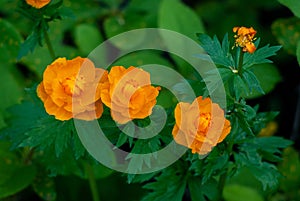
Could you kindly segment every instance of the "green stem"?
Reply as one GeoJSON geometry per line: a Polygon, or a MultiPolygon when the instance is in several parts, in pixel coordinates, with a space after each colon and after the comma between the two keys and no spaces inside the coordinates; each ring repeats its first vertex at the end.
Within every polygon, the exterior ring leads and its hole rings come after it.
{"type": "MultiPolygon", "coordinates": [[[[219,200],[221,201],[223,197],[222,195],[223,193],[224,186],[225,186],[228,174],[228,170],[220,176],[218,186],[218,190],[219,194],[218,199],[219,200]]],[[[234,143],[230,142],[228,145],[227,151],[231,156],[232,152],[234,143]]]]}
{"type": "Polygon", "coordinates": [[[52,45],[48,34],[47,32],[48,31],[44,29],[44,38],[49,51],[50,55],[54,61],[56,58],[55,53],[52,45]]]}
{"type": "Polygon", "coordinates": [[[100,201],[100,199],[97,186],[96,180],[92,166],[90,164],[86,163],[86,169],[85,167],[86,171],[87,175],[88,173],[88,177],[90,188],[92,193],[93,201],[100,201]]]}
{"type": "Polygon", "coordinates": [[[242,76],[242,72],[243,62],[244,52],[240,49],[239,59],[238,66],[238,73],[241,77],[242,76]]]}
{"type": "Polygon", "coordinates": [[[226,182],[227,176],[227,172],[225,172],[225,173],[221,175],[219,180],[218,189],[219,195],[218,200],[221,201],[223,196],[222,195],[224,187],[226,182]]]}

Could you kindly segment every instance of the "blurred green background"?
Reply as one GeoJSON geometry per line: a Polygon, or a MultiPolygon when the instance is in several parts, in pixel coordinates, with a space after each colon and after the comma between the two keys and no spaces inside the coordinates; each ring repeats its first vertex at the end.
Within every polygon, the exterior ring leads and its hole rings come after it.
{"type": "MultiPolygon", "coordinates": [[[[233,36],[232,30],[233,26],[253,26],[257,31],[257,37],[261,38],[261,45],[283,45],[277,56],[272,57],[274,64],[265,69],[271,69],[270,75],[267,70],[258,73],[269,91],[265,96],[252,98],[248,100],[251,105],[259,104],[262,111],[276,110],[281,112],[276,121],[278,128],[275,134],[288,138],[292,138],[296,141],[295,148],[299,148],[299,122],[295,122],[296,109],[298,101],[300,68],[296,56],[296,41],[300,38],[295,34],[300,32],[300,21],[291,11],[276,0],[254,0],[250,1],[230,0],[201,0],[197,1],[189,0],[182,1],[170,0],[64,0],[63,7],[74,16],[73,17],[50,23],[49,35],[53,43],[56,54],[70,59],[79,56],[87,56],[97,45],[113,36],[128,30],[147,27],[158,28],[165,28],[180,32],[196,40],[196,33],[204,32],[211,36],[216,35],[221,39],[226,32],[233,36]],[[277,76],[276,83],[271,79],[272,84],[268,82],[268,75],[277,76]]],[[[17,10],[18,0],[0,0],[0,89],[1,93],[0,106],[0,128],[4,128],[6,124],[4,120],[8,115],[7,108],[21,101],[24,96],[25,90],[41,80],[43,71],[52,60],[46,47],[38,47],[32,52],[18,61],[16,59],[19,51],[20,45],[32,30],[33,22],[23,17],[17,10]]],[[[274,201],[287,200],[299,200],[300,194],[300,169],[298,152],[292,149],[286,152],[284,162],[279,166],[286,175],[291,175],[282,180],[278,192],[259,192],[256,181],[249,177],[245,183],[246,170],[241,178],[235,178],[225,191],[229,196],[225,196],[227,201],[234,201],[230,194],[237,196],[240,192],[245,192],[241,196],[249,194],[254,195],[253,191],[263,194],[266,199],[274,201]],[[246,187],[242,189],[241,184],[246,187]]],[[[130,201],[139,200],[146,191],[139,185],[126,183],[126,178],[119,173],[114,173],[109,176],[98,181],[100,194],[103,199],[111,201],[118,200],[130,201]]],[[[55,182],[57,193],[57,200],[91,200],[90,192],[87,181],[72,175],[55,177],[55,182]]],[[[181,63],[161,53],[147,51],[131,55],[123,65],[140,65],[150,63],[159,63],[169,65],[181,63]]],[[[30,186],[20,193],[4,200],[40,200],[30,186]]],[[[129,44],[113,44],[112,48],[120,52],[129,44]]]]}

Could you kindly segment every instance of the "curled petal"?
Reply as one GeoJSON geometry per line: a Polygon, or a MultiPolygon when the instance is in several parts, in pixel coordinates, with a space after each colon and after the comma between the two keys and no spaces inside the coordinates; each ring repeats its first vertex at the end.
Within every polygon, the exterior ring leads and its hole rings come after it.
{"type": "Polygon", "coordinates": [[[230,132],[231,128],[230,123],[224,116],[224,111],[220,108],[218,104],[212,102],[210,98],[206,98],[204,99],[200,96],[194,100],[192,104],[182,102],[178,103],[175,109],[175,125],[172,132],[174,139],[177,143],[187,147],[191,149],[193,153],[197,153],[201,155],[207,154],[211,151],[214,146],[223,141],[230,132]]]}
{"type": "Polygon", "coordinates": [[[106,71],[102,69],[96,69],[92,61],[77,56],[76,58],[69,60],[62,58],[57,59],[45,69],[43,76],[43,81],[38,85],[37,90],[38,97],[43,101],[46,112],[51,115],[54,115],[56,119],[64,121],[74,118],[85,120],[92,120],[98,118],[102,115],[103,109],[101,98],[101,88],[104,83],[108,81],[106,71]]]}

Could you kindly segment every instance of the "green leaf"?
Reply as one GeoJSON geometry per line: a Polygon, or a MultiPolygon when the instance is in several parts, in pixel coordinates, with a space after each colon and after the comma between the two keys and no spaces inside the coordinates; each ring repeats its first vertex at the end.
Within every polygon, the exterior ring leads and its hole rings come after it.
{"type": "MultiPolygon", "coordinates": [[[[132,66],[138,67],[142,67],[143,65],[147,65],[152,64],[154,68],[155,67],[157,67],[154,65],[162,65],[167,67],[171,67],[173,65],[158,52],[153,51],[149,50],[144,50],[142,51],[138,51],[127,54],[124,56],[115,61],[114,62],[112,65],[113,66],[119,65],[127,67],[132,66]]],[[[157,66],[158,68],[160,67],[158,66],[157,66]]]]}
{"type": "Polygon", "coordinates": [[[36,171],[34,167],[25,165],[21,159],[20,161],[20,159],[16,152],[12,152],[10,149],[11,144],[7,142],[3,141],[0,141],[0,165],[1,163],[0,170],[0,199],[14,194],[22,190],[28,186],[32,181],[35,176],[36,171]]]}
{"type": "Polygon", "coordinates": [[[10,109],[11,117],[8,121],[9,127],[0,133],[11,140],[13,149],[25,147],[35,148],[34,160],[38,160],[50,173],[50,175],[64,174],[79,174],[83,172],[80,164],[79,159],[85,155],[86,151],[79,140],[74,128],[73,120],[65,121],[59,121],[45,112],[44,107],[40,100],[36,96],[35,90],[33,93],[33,100],[25,102],[15,106],[10,109]]]}
{"type": "Polygon", "coordinates": [[[84,165],[85,167],[85,169],[82,175],[81,172],[75,173],[82,178],[87,179],[89,179],[89,175],[88,171],[93,171],[93,173],[96,179],[102,179],[107,177],[113,173],[114,173],[114,170],[107,167],[103,165],[94,159],[93,158],[89,158],[89,160],[84,160],[80,161],[83,167],[84,165]]]}
{"type": "Polygon", "coordinates": [[[11,176],[9,180],[4,183],[3,182],[0,186],[0,198],[3,198],[14,194],[24,189],[30,185],[33,180],[35,176],[36,171],[34,167],[35,166],[22,166],[24,167],[17,168],[11,176]]]}
{"type": "MultiPolygon", "coordinates": [[[[157,105],[159,105],[165,108],[170,108],[174,106],[176,104],[177,100],[173,93],[170,92],[170,91],[163,88],[162,87],[157,98],[157,105]]],[[[197,89],[201,89],[200,87],[197,89]]]]}
{"type": "Polygon", "coordinates": [[[117,147],[119,147],[123,145],[127,142],[128,136],[127,134],[121,133],[120,134],[120,135],[116,144],[117,147]]]}
{"type": "Polygon", "coordinates": [[[212,38],[205,34],[196,34],[198,35],[198,39],[200,42],[201,47],[204,49],[214,62],[215,64],[224,66],[225,67],[234,67],[235,65],[232,55],[229,52],[229,46],[230,46],[228,38],[228,34],[225,35],[222,41],[222,46],[221,44],[216,36],[215,36],[212,38]]]}
{"type": "Polygon", "coordinates": [[[285,149],[283,153],[283,159],[278,166],[278,168],[283,175],[283,176],[280,181],[280,189],[282,189],[282,190],[290,195],[298,195],[298,191],[300,184],[300,159],[298,151],[293,148],[294,147],[290,147],[286,149],[285,149]]]}
{"type": "Polygon", "coordinates": [[[259,97],[272,91],[275,87],[282,79],[282,78],[279,71],[278,71],[277,67],[272,64],[260,64],[258,65],[254,65],[251,69],[246,71],[247,73],[248,86],[249,84],[251,86],[249,93],[245,94],[246,93],[242,93],[245,98],[250,99],[259,97]],[[254,89],[256,90],[251,90],[251,88],[254,89]],[[251,77],[248,76],[251,74],[251,77]]]}
{"type": "Polygon", "coordinates": [[[18,148],[21,143],[26,139],[26,135],[24,135],[28,130],[29,129],[34,126],[35,122],[46,115],[44,110],[42,107],[44,106],[37,107],[33,102],[25,101],[20,104],[12,106],[14,107],[9,108],[8,112],[10,113],[10,117],[6,121],[8,125],[9,126],[1,131],[1,135],[6,137],[10,139],[12,143],[12,149],[14,149],[18,148]]]}
{"type": "Polygon", "coordinates": [[[38,175],[40,176],[36,177],[32,185],[33,189],[37,195],[46,201],[55,201],[57,196],[57,192],[56,194],[54,179],[44,175],[47,173],[43,173],[43,175],[38,175]]]}
{"type": "Polygon", "coordinates": [[[75,157],[76,161],[77,160],[85,155],[86,151],[86,150],[82,144],[76,132],[77,131],[73,131],[74,135],[72,136],[71,145],[72,146],[75,157]]]}
{"type": "Polygon", "coordinates": [[[0,29],[2,37],[0,39],[0,48],[1,52],[0,59],[1,62],[9,63],[16,62],[16,58],[18,53],[18,49],[20,44],[22,40],[22,38],[20,34],[12,24],[11,24],[7,21],[3,19],[0,19],[0,25],[1,29],[0,29]]]}
{"type": "Polygon", "coordinates": [[[0,169],[0,185],[1,185],[10,179],[10,178],[15,170],[16,169],[19,167],[19,161],[17,155],[13,152],[9,150],[10,146],[11,146],[9,142],[1,141],[0,142],[0,160],[1,164],[0,169]]]}
{"type": "Polygon", "coordinates": [[[238,123],[239,123],[241,128],[249,135],[252,136],[254,135],[251,127],[248,121],[247,122],[247,117],[244,115],[246,114],[240,113],[235,114],[237,115],[238,119],[238,123]]]}
{"type": "MultiPolygon", "coordinates": [[[[81,21],[85,21],[93,19],[95,19],[100,16],[106,14],[107,14],[108,10],[105,8],[101,6],[99,6],[99,2],[97,1],[95,1],[88,3],[87,4],[85,0],[78,0],[74,1],[67,0],[63,1],[63,7],[66,7],[71,9],[73,13],[74,16],[76,16],[76,21],[72,21],[72,23],[78,22],[81,21]]],[[[64,20],[63,23],[66,24],[66,20],[64,20]]]]}
{"type": "Polygon", "coordinates": [[[182,3],[178,0],[162,0],[161,3],[159,10],[159,17],[158,22],[159,28],[162,28],[172,30],[185,35],[194,40],[196,40],[196,33],[203,33],[204,31],[204,27],[202,22],[199,16],[190,8],[182,3]]]}
{"type": "Polygon", "coordinates": [[[259,82],[255,74],[250,70],[245,70],[243,73],[242,77],[243,81],[247,84],[247,89],[243,91],[241,91],[242,95],[242,97],[244,97],[246,98],[254,93],[261,95],[261,94],[265,94],[262,88],[261,87],[259,82]]]}
{"type": "Polygon", "coordinates": [[[52,177],[59,175],[70,175],[74,174],[83,177],[83,173],[84,171],[82,166],[80,162],[80,160],[76,160],[74,154],[71,149],[67,149],[62,152],[58,158],[54,153],[55,153],[54,146],[52,146],[42,151],[36,152],[35,155],[35,160],[36,160],[43,166],[44,166],[47,171],[48,175],[52,177]]]}
{"type": "Polygon", "coordinates": [[[216,180],[211,180],[205,183],[206,184],[201,184],[201,177],[190,177],[188,181],[189,193],[190,191],[191,199],[193,201],[199,201],[216,200],[218,195],[218,182],[217,184],[216,180]]]}
{"type": "Polygon", "coordinates": [[[1,33],[0,42],[0,63],[2,64],[0,70],[0,78],[3,84],[0,86],[0,90],[3,95],[0,101],[0,128],[3,128],[5,125],[4,118],[6,109],[14,104],[18,103],[22,95],[23,95],[24,79],[20,72],[15,65],[18,52],[19,46],[21,42],[21,36],[18,32],[14,26],[4,19],[0,19],[0,29],[1,33]]]}
{"type": "Polygon", "coordinates": [[[281,175],[277,169],[273,164],[265,163],[265,162],[260,165],[262,166],[249,166],[249,169],[256,178],[257,179],[261,182],[263,186],[263,190],[265,190],[268,188],[272,189],[273,190],[277,188],[279,183],[279,179],[281,176],[281,175]]]}
{"type": "MultiPolygon", "coordinates": [[[[87,55],[95,48],[103,42],[103,39],[100,32],[95,26],[88,24],[80,24],[75,27],[74,34],[74,39],[76,44],[79,48],[82,53],[82,54],[87,55]]],[[[105,55],[103,55],[103,58],[105,58],[105,55]]]]}
{"type": "MultiPolygon", "coordinates": [[[[248,91],[249,91],[248,87],[246,83],[242,78],[242,77],[237,74],[235,74],[233,78],[233,82],[231,82],[233,86],[234,92],[233,90],[233,94],[235,94],[236,98],[239,99],[241,97],[243,97],[243,94],[248,91]]],[[[227,86],[231,87],[230,85],[227,86]]]]}
{"type": "Polygon", "coordinates": [[[154,172],[145,174],[127,174],[127,181],[129,184],[132,183],[142,183],[150,180],[154,178],[159,172],[157,171],[154,172]]]}
{"type": "Polygon", "coordinates": [[[278,180],[280,179],[281,175],[273,164],[263,161],[268,161],[275,162],[279,161],[280,157],[276,155],[281,154],[280,149],[284,148],[290,145],[291,141],[278,137],[273,137],[257,138],[253,137],[252,139],[248,139],[241,144],[240,143],[238,149],[240,150],[236,153],[234,153],[235,164],[236,164],[238,169],[243,167],[247,167],[247,168],[253,175],[258,181],[260,181],[263,187],[263,190],[270,189],[275,189],[278,185],[278,180]]]}
{"type": "MultiPolygon", "coordinates": [[[[271,46],[271,48],[269,44],[265,46],[260,48],[256,48],[258,49],[253,53],[252,54],[248,53],[244,55],[243,66],[244,69],[247,69],[251,67],[256,64],[271,63],[273,62],[267,58],[276,55],[276,52],[282,47],[280,46],[271,46]]],[[[257,40],[256,44],[255,42],[256,47],[258,46],[259,42],[259,40],[257,40]]]]}
{"type": "Polygon", "coordinates": [[[297,45],[296,54],[299,67],[300,65],[300,40],[297,45]]]}
{"type": "MultiPolygon", "coordinates": [[[[129,13],[125,12],[125,15],[114,15],[109,17],[104,20],[104,25],[103,23],[105,33],[108,39],[109,38],[110,38],[117,35],[131,30],[144,28],[148,27],[147,18],[147,14],[136,13],[132,13],[128,14],[129,13]]],[[[146,37],[146,32],[143,36],[140,31],[137,36],[135,33],[129,34],[127,34],[126,37],[115,38],[112,42],[116,47],[122,50],[129,50],[134,48],[137,46],[146,42],[151,42],[146,40],[145,35],[146,37]]]]}
{"type": "MultiPolygon", "coordinates": [[[[222,86],[224,86],[226,90],[226,87],[226,86],[233,86],[229,84],[235,79],[236,75],[231,70],[231,69],[223,67],[219,67],[209,71],[205,72],[202,83],[206,85],[206,87],[204,87],[204,92],[203,96],[206,97],[211,94],[216,93],[214,94],[216,97],[219,91],[217,90],[222,90],[222,86]],[[223,79],[220,79],[220,75],[221,77],[223,79]]],[[[233,90],[233,88],[234,87],[227,87],[227,89],[232,89],[234,92],[236,89],[233,90]]]]}
{"type": "Polygon", "coordinates": [[[267,160],[271,161],[272,162],[276,162],[281,161],[280,153],[281,155],[282,151],[280,150],[289,146],[293,143],[291,140],[287,140],[281,137],[272,136],[270,137],[263,137],[255,138],[251,141],[248,142],[251,143],[251,146],[255,147],[257,150],[261,152],[263,157],[267,160]]]}
{"type": "MultiPolygon", "coordinates": [[[[69,22],[65,20],[63,21],[57,21],[55,22],[55,26],[50,26],[48,33],[51,42],[55,51],[57,57],[66,57],[67,59],[71,59],[79,55],[80,55],[78,50],[73,47],[66,45],[64,41],[64,33],[67,33],[66,29],[70,28],[72,24],[68,23],[69,22]]],[[[37,46],[33,52],[27,55],[21,59],[21,62],[25,64],[28,68],[42,78],[43,73],[46,67],[53,62],[53,60],[50,55],[48,49],[46,45],[41,46],[37,46]]],[[[67,35],[65,37],[71,38],[71,36],[67,35]]]]}
{"type": "Polygon", "coordinates": [[[23,57],[27,55],[28,53],[33,52],[36,47],[39,43],[40,39],[39,34],[38,35],[37,31],[33,30],[32,32],[25,40],[21,45],[17,58],[19,60],[23,57]]]}
{"type": "Polygon", "coordinates": [[[244,186],[236,184],[225,185],[223,192],[223,197],[225,201],[239,201],[247,199],[247,201],[264,201],[264,199],[256,190],[249,187],[244,186]]]}
{"type": "Polygon", "coordinates": [[[162,201],[160,200],[169,201],[182,201],[182,198],[184,194],[187,182],[186,175],[185,177],[184,167],[177,163],[176,163],[171,166],[163,170],[163,171],[160,175],[156,177],[154,182],[150,183],[148,183],[142,187],[146,189],[151,190],[142,200],[143,201],[162,201]]]}
{"type": "Polygon", "coordinates": [[[220,155],[219,150],[218,152],[217,148],[214,148],[214,149],[208,156],[205,160],[205,164],[203,173],[202,178],[202,183],[203,185],[210,180],[213,176],[222,174],[225,170],[226,172],[226,168],[225,168],[228,163],[229,159],[229,155],[226,153],[220,155]]]}
{"type": "Polygon", "coordinates": [[[299,40],[300,42],[300,19],[295,17],[291,18],[283,19],[279,19],[277,20],[272,24],[272,31],[277,38],[278,41],[288,53],[295,55],[298,42],[299,40]]]}
{"type": "Polygon", "coordinates": [[[5,65],[7,66],[2,66],[0,69],[0,77],[1,81],[6,84],[4,84],[0,86],[1,93],[3,94],[0,101],[0,128],[2,128],[7,124],[4,122],[4,118],[6,115],[6,109],[14,104],[20,103],[19,102],[23,94],[23,88],[18,77],[18,73],[14,73],[13,71],[15,67],[15,66],[7,64],[5,65]]]}
{"type": "Polygon", "coordinates": [[[45,118],[39,119],[35,122],[34,121],[35,125],[25,133],[25,138],[22,143],[19,144],[19,147],[24,147],[28,146],[31,147],[35,147],[40,150],[44,150],[50,147],[50,146],[54,146],[55,153],[58,158],[62,152],[67,149],[67,148],[70,143],[71,138],[73,130],[72,125],[70,121],[64,122],[56,120],[51,116],[46,116],[45,118]]]}
{"type": "MultiPolygon", "coordinates": [[[[202,22],[199,16],[190,8],[178,0],[162,0],[160,4],[158,15],[158,26],[159,28],[171,30],[184,35],[188,37],[192,40],[196,40],[196,33],[204,33],[204,27],[202,22]]],[[[189,57],[194,54],[200,52],[194,52],[190,46],[181,40],[174,40],[174,37],[170,37],[170,35],[164,32],[160,32],[163,39],[168,49],[173,50],[179,49],[183,52],[189,57]]],[[[172,59],[175,61],[180,72],[184,75],[189,75],[192,71],[190,67],[183,59],[178,57],[175,55],[171,54],[172,59]]]]}
{"type": "Polygon", "coordinates": [[[266,127],[268,123],[272,121],[273,119],[280,113],[275,111],[272,111],[268,112],[260,112],[256,114],[256,116],[253,121],[254,133],[259,133],[262,129],[266,127]]]}
{"type": "Polygon", "coordinates": [[[299,1],[289,0],[278,0],[280,3],[287,7],[292,11],[294,15],[300,18],[300,3],[299,1]]]}

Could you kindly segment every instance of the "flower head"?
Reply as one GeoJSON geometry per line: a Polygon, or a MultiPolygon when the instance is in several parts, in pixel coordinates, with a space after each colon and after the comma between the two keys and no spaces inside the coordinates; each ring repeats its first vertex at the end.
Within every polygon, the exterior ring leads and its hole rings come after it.
{"type": "Polygon", "coordinates": [[[233,30],[234,33],[236,33],[235,38],[235,46],[238,46],[244,49],[241,49],[245,52],[253,53],[256,49],[256,48],[253,42],[256,39],[254,38],[257,32],[252,27],[248,28],[244,27],[234,27],[233,30]]]}
{"type": "Polygon", "coordinates": [[[224,111],[220,108],[218,104],[212,102],[210,98],[202,99],[202,95],[194,100],[192,104],[182,102],[178,103],[175,109],[175,124],[172,133],[174,138],[177,143],[185,146],[191,149],[193,153],[197,153],[203,155],[209,153],[212,149],[218,143],[222,142],[225,138],[230,132],[231,128],[230,123],[224,116],[224,111]]]}
{"type": "Polygon", "coordinates": [[[26,0],[26,3],[32,6],[33,7],[37,8],[38,9],[39,9],[45,6],[51,2],[51,0],[26,0]]]}
{"type": "Polygon", "coordinates": [[[51,115],[54,115],[57,120],[67,120],[74,118],[85,120],[92,120],[100,117],[103,111],[103,107],[100,96],[101,86],[107,79],[107,72],[104,70],[99,68],[95,68],[94,64],[89,59],[85,59],[80,57],[77,57],[71,60],[67,60],[64,58],[57,58],[52,64],[48,65],[43,75],[43,81],[38,85],[37,90],[38,97],[43,101],[46,112],[51,115]]]}
{"type": "Polygon", "coordinates": [[[156,103],[156,97],[158,96],[160,88],[158,87],[151,86],[150,75],[149,73],[141,69],[132,66],[127,69],[122,66],[116,66],[112,67],[108,76],[109,82],[105,83],[101,91],[101,98],[104,104],[108,106],[111,110],[111,114],[113,119],[117,122],[123,124],[133,119],[142,119],[147,117],[152,113],[152,109],[156,103]]]}

